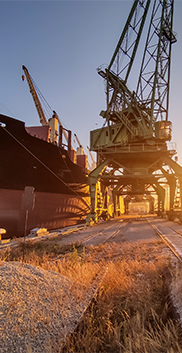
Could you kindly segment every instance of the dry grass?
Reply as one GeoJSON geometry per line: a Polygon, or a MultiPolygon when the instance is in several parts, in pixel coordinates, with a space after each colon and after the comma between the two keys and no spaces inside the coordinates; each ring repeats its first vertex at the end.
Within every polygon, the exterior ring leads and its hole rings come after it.
{"type": "MultiPolygon", "coordinates": [[[[107,268],[107,272],[101,286],[97,297],[90,307],[75,333],[67,339],[64,352],[96,353],[100,352],[139,353],[182,353],[182,340],[181,329],[177,322],[172,319],[169,313],[163,275],[166,266],[170,266],[171,260],[170,254],[161,241],[133,244],[107,244],[94,247],[89,247],[86,251],[77,244],[72,244],[65,251],[69,252],[72,248],[72,253],[67,254],[61,260],[51,261],[54,257],[64,251],[53,244],[39,245],[29,243],[26,247],[25,262],[34,265],[43,267],[44,269],[56,271],[72,280],[73,284],[71,291],[78,301],[85,295],[96,277],[107,268]]],[[[7,250],[0,254],[0,260],[15,261],[22,261],[22,244],[20,244],[19,249],[7,250]]]]}
{"type": "Polygon", "coordinates": [[[107,264],[108,270],[99,292],[97,299],[92,305],[84,320],[80,325],[76,333],[67,341],[64,352],[81,352],[85,353],[108,352],[143,353],[158,353],[156,352],[178,353],[182,352],[182,339],[180,326],[170,317],[169,310],[167,303],[167,297],[164,286],[164,279],[163,274],[165,267],[170,264],[170,255],[163,245],[161,241],[136,245],[130,244],[108,244],[90,249],[88,256],[90,263],[102,261],[107,264]]]}
{"type": "Polygon", "coordinates": [[[0,260],[11,261],[17,261],[21,262],[30,263],[36,265],[36,261],[39,259],[40,264],[50,260],[55,257],[61,255],[65,255],[65,254],[73,251],[73,247],[82,251],[82,246],[79,245],[79,243],[61,244],[63,245],[57,244],[55,239],[46,240],[38,242],[32,240],[28,240],[24,245],[24,241],[21,239],[17,239],[18,246],[12,248],[8,248],[0,251],[0,260]]]}

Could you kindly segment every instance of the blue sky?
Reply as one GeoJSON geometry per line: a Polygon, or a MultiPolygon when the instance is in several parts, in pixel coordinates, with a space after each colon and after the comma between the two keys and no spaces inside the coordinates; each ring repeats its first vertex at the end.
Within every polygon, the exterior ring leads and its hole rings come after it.
{"type": "MultiPolygon", "coordinates": [[[[109,63],[125,23],[132,4],[132,0],[104,1],[86,1],[0,1],[0,113],[12,116],[25,122],[27,126],[39,125],[39,119],[26,81],[22,82],[21,77],[23,73],[22,64],[27,67],[37,85],[49,104],[58,114],[64,126],[77,134],[86,152],[86,147],[89,143],[89,131],[103,125],[103,119],[98,115],[106,106],[104,83],[96,70],[100,65],[109,63]]],[[[173,141],[177,143],[179,162],[182,166],[182,90],[181,86],[182,80],[182,0],[175,0],[174,19],[174,31],[177,32],[178,42],[172,46],[172,56],[170,99],[169,119],[173,124],[173,141]]],[[[133,73],[133,85],[137,76],[138,72],[133,73]]],[[[130,89],[135,89],[130,82],[130,89]]]]}

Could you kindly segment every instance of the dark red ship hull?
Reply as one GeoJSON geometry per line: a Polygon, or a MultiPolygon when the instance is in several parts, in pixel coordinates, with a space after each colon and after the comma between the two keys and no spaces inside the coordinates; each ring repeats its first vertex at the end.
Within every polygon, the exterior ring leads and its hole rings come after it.
{"type": "Polygon", "coordinates": [[[74,224],[81,221],[88,214],[90,201],[89,194],[88,177],[79,166],[73,163],[70,159],[67,150],[30,135],[26,130],[24,123],[15,119],[0,114],[0,215],[0,228],[6,228],[6,237],[13,237],[24,235],[27,214],[27,233],[32,229],[36,227],[43,227],[49,229],[54,229],[63,227],[74,224]]]}

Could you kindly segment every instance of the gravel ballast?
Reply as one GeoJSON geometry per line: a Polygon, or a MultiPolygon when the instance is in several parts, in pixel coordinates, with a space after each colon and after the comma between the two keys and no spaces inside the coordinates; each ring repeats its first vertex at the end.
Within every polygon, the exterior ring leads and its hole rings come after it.
{"type": "Polygon", "coordinates": [[[0,353],[41,353],[60,352],[61,348],[64,344],[66,335],[76,327],[78,321],[93,295],[94,287],[80,300],[73,295],[72,290],[73,285],[71,281],[65,277],[53,271],[47,271],[34,266],[17,262],[2,262],[0,264],[0,353]]]}

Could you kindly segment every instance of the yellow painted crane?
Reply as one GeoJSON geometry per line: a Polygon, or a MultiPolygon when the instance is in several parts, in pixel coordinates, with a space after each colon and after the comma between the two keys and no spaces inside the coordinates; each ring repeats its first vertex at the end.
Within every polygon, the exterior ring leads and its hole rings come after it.
{"type": "MultiPolygon", "coordinates": [[[[30,92],[34,101],[40,120],[40,123],[44,126],[49,125],[47,121],[44,113],[39,99],[36,91],[34,87],[34,85],[31,77],[26,67],[23,64],[22,68],[25,74],[30,90],[30,92]]],[[[24,76],[22,76],[23,81],[24,80],[24,76]]]]}

